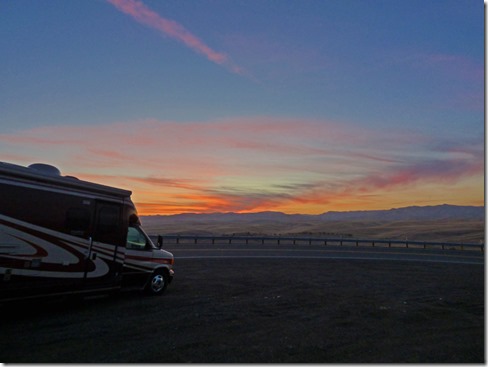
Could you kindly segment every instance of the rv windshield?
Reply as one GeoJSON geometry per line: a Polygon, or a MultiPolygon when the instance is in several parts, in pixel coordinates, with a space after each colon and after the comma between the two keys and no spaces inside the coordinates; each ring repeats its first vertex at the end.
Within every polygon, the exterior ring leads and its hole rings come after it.
{"type": "Polygon", "coordinates": [[[131,249],[140,250],[147,250],[155,247],[153,243],[145,233],[140,226],[135,225],[128,227],[127,242],[127,248],[131,249]]]}

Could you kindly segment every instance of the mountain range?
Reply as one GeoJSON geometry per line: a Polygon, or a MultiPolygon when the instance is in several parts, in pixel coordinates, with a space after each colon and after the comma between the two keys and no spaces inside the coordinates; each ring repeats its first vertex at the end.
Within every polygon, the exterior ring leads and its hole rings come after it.
{"type": "Polygon", "coordinates": [[[187,213],[171,215],[164,215],[142,216],[144,223],[151,222],[155,220],[159,222],[170,221],[201,221],[199,220],[222,222],[231,222],[238,221],[242,222],[253,221],[291,221],[295,222],[320,221],[349,221],[356,220],[389,221],[426,220],[460,219],[463,220],[485,220],[485,206],[461,206],[444,204],[435,206],[413,206],[383,210],[347,211],[343,212],[331,211],[316,215],[304,214],[287,214],[280,212],[268,211],[253,213],[187,213]]]}

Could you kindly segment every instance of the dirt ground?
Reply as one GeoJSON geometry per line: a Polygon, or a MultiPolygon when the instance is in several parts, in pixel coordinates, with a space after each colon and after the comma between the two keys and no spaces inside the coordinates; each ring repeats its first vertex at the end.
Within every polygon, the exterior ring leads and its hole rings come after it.
{"type": "Polygon", "coordinates": [[[182,362],[205,363],[364,363],[481,363],[485,363],[484,284],[484,266],[380,261],[313,259],[248,259],[180,259],[175,265],[176,277],[162,297],[143,296],[136,292],[125,292],[116,297],[97,298],[76,303],[64,301],[34,302],[15,307],[5,306],[1,307],[0,331],[0,363],[175,363],[182,362]]]}

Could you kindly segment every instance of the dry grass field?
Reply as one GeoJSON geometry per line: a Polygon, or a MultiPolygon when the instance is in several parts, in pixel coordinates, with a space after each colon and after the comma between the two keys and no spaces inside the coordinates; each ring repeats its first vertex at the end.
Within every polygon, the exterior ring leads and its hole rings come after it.
{"type": "Polygon", "coordinates": [[[458,243],[484,243],[485,229],[485,223],[481,220],[448,220],[416,221],[412,220],[404,221],[323,221],[298,222],[294,223],[289,221],[257,221],[249,222],[245,221],[189,220],[182,221],[166,219],[163,224],[155,218],[146,217],[141,220],[147,232],[152,235],[161,234],[198,234],[205,235],[209,234],[216,235],[242,234],[259,235],[295,235],[333,237],[344,237],[400,240],[449,242],[458,243]]]}

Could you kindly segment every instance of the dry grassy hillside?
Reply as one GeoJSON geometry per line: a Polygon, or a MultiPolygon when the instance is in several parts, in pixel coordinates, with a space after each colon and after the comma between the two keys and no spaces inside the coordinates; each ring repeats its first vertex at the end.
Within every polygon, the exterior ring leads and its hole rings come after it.
{"type": "Polygon", "coordinates": [[[308,222],[296,221],[263,220],[259,221],[227,221],[195,219],[191,220],[182,220],[157,217],[143,217],[142,222],[148,234],[198,234],[205,235],[209,234],[218,235],[224,234],[275,235],[295,235],[333,237],[388,239],[405,239],[423,241],[436,241],[462,243],[477,243],[484,242],[485,230],[485,224],[483,220],[456,220],[452,219],[446,220],[418,221],[414,220],[394,221],[361,220],[341,221],[320,221],[312,220],[308,222]]]}

